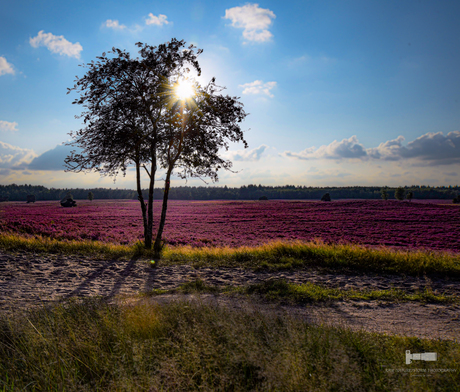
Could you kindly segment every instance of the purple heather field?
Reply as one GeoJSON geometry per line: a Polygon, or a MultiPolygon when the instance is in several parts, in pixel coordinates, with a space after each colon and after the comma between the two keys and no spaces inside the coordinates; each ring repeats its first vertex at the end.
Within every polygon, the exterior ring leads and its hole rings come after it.
{"type": "MultiPolygon", "coordinates": [[[[227,245],[233,247],[244,245],[253,246],[275,240],[311,240],[318,238],[330,243],[353,243],[372,246],[383,246],[411,248],[421,248],[460,252],[460,206],[438,202],[421,202],[370,200],[340,200],[331,202],[271,200],[262,202],[258,201],[169,201],[164,237],[170,245],[214,246],[227,245]]],[[[60,239],[85,239],[124,244],[130,244],[142,238],[142,222],[139,202],[128,200],[96,200],[92,202],[79,200],[77,208],[63,208],[56,202],[37,202],[33,204],[13,202],[0,205],[0,231],[43,236],[60,239]]],[[[161,204],[157,200],[154,205],[157,223],[161,204]]]]}

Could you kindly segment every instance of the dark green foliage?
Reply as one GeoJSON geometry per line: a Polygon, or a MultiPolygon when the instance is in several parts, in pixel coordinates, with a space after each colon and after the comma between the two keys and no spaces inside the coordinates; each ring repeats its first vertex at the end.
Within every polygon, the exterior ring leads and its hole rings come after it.
{"type": "Polygon", "coordinates": [[[395,198],[398,200],[404,200],[405,192],[405,191],[403,187],[398,187],[395,192],[395,198]]]}
{"type": "Polygon", "coordinates": [[[261,196],[260,198],[259,196],[259,201],[267,201],[268,200],[267,196],[261,196]]]}
{"type": "Polygon", "coordinates": [[[88,200],[92,201],[94,199],[94,195],[93,192],[90,191],[88,194],[88,200]]]}
{"type": "Polygon", "coordinates": [[[410,203],[413,197],[413,193],[414,192],[410,191],[406,194],[406,199],[410,200],[409,201],[410,203]]]}
{"type": "Polygon", "coordinates": [[[68,92],[74,91],[81,96],[72,103],[82,105],[85,111],[78,117],[83,119],[84,128],[70,134],[73,140],[68,144],[79,148],[82,152],[73,151],[65,160],[67,171],[82,172],[94,171],[116,178],[120,172],[125,175],[129,165],[135,166],[137,195],[142,213],[145,247],[149,250],[153,245],[158,258],[162,249],[161,243],[166,217],[172,171],[181,178],[194,177],[208,177],[217,182],[219,169],[231,170],[232,162],[219,157],[219,150],[228,149],[229,142],[242,142],[247,147],[240,124],[247,115],[237,97],[225,96],[219,93],[224,89],[216,84],[214,77],[204,88],[194,81],[193,85],[194,95],[186,99],[178,97],[174,90],[187,78],[191,69],[201,76],[198,57],[203,51],[192,45],[185,47],[185,41],[174,39],[157,47],[137,42],[140,57],[134,59],[127,51],[114,48],[107,54],[103,54],[84,66],[88,69],[82,78],[77,77],[75,85],[68,92]],[[153,244],[153,205],[156,174],[159,168],[166,169],[161,216],[156,237],[153,244]],[[148,195],[145,199],[141,186],[141,172],[145,169],[148,176],[148,195]]]}
{"type": "Polygon", "coordinates": [[[329,193],[325,193],[321,198],[321,201],[331,201],[331,198],[329,193]]]}
{"type": "Polygon", "coordinates": [[[454,197],[452,201],[455,205],[456,204],[460,203],[460,196],[456,196],[458,197],[454,197]]]}
{"type": "MultiPolygon", "coordinates": [[[[239,187],[217,186],[182,186],[170,188],[169,197],[172,200],[255,200],[264,195],[270,200],[285,199],[310,200],[318,200],[326,192],[333,194],[335,199],[383,199],[381,191],[385,189],[388,195],[396,188],[383,188],[374,186],[364,187],[355,186],[341,187],[327,187],[323,188],[291,185],[275,186],[255,185],[251,184],[239,187]]],[[[36,200],[61,200],[69,190],[65,189],[47,188],[43,186],[23,185],[9,184],[11,185],[0,185],[0,197],[6,198],[10,201],[25,201],[28,194],[36,194],[36,200]]],[[[94,188],[90,189],[80,188],[70,189],[75,199],[86,200],[89,190],[93,193],[95,199],[126,199],[137,200],[138,196],[136,190],[124,189],[94,188]]],[[[404,189],[413,192],[413,198],[422,200],[429,199],[440,199],[453,200],[460,191],[460,186],[442,186],[438,187],[420,186],[411,186],[404,189]]],[[[163,188],[154,188],[154,199],[159,200],[163,198],[163,188]]],[[[148,198],[148,189],[143,189],[144,198],[148,198]]]]}
{"type": "Polygon", "coordinates": [[[389,197],[388,192],[386,188],[382,188],[380,192],[381,192],[381,198],[384,200],[388,200],[389,197]]]}

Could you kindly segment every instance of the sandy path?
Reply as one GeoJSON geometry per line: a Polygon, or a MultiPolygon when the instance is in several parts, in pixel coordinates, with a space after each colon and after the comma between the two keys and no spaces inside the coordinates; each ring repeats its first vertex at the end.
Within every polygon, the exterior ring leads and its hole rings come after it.
{"type": "MultiPolygon", "coordinates": [[[[137,260],[124,261],[114,260],[100,260],[85,256],[41,255],[24,252],[12,254],[0,251],[0,310],[14,310],[71,297],[100,296],[116,298],[146,292],[154,288],[170,289],[199,278],[208,284],[221,286],[230,285],[235,286],[261,282],[270,278],[283,278],[292,283],[301,283],[310,282],[332,287],[363,289],[382,289],[397,288],[409,293],[431,287],[435,292],[460,295],[460,281],[441,279],[432,279],[398,276],[323,274],[313,269],[274,272],[253,272],[245,269],[225,268],[216,269],[210,268],[196,269],[188,265],[178,266],[162,266],[153,269],[145,261],[137,260]]],[[[291,313],[311,321],[338,324],[380,332],[406,334],[415,336],[448,339],[460,339],[460,305],[438,305],[414,303],[389,304],[372,301],[342,301],[330,306],[284,306],[259,302],[248,305],[246,301],[225,296],[201,295],[201,299],[228,306],[256,306],[266,309],[274,308],[291,313]]],[[[175,300],[184,296],[165,295],[151,300],[162,301],[175,300]]],[[[194,296],[184,297],[193,300],[194,296]]]]}

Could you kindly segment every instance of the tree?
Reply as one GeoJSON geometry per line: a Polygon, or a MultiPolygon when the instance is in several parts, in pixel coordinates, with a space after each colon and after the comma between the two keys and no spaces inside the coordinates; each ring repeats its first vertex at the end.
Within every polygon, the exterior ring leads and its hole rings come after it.
{"type": "Polygon", "coordinates": [[[388,200],[389,195],[388,194],[388,190],[387,192],[386,188],[382,188],[381,191],[381,198],[384,200],[388,200]]]}
{"type": "Polygon", "coordinates": [[[245,147],[248,147],[239,124],[246,118],[246,114],[238,98],[220,95],[223,88],[216,85],[214,77],[207,86],[202,87],[197,83],[193,84],[194,95],[193,99],[181,99],[173,104],[169,113],[168,113],[164,143],[160,146],[160,157],[161,167],[166,169],[166,175],[161,218],[154,246],[154,251],[157,256],[161,250],[161,239],[165,222],[171,175],[174,169],[181,169],[177,174],[180,178],[195,177],[210,177],[214,183],[218,180],[218,170],[222,168],[231,171],[232,163],[221,158],[218,153],[221,148],[228,149],[228,141],[236,142],[242,141],[245,147]]]}
{"type": "Polygon", "coordinates": [[[395,192],[395,198],[398,200],[403,200],[405,195],[405,191],[403,187],[398,187],[395,192]]]}
{"type": "Polygon", "coordinates": [[[90,191],[88,194],[88,200],[92,201],[94,198],[94,194],[90,191]]]}
{"type": "Polygon", "coordinates": [[[105,53],[87,65],[88,71],[68,92],[75,91],[81,96],[72,103],[83,105],[86,109],[82,114],[84,128],[70,134],[74,140],[69,144],[82,148],[81,154],[74,151],[65,160],[67,171],[86,172],[94,170],[115,178],[121,171],[124,176],[129,165],[135,165],[137,192],[141,207],[144,230],[145,247],[151,249],[153,237],[153,193],[156,173],[159,167],[166,170],[162,212],[154,247],[157,256],[161,250],[161,238],[165,222],[171,175],[175,169],[183,169],[179,174],[180,178],[210,176],[213,182],[218,180],[217,171],[221,168],[230,170],[232,163],[217,156],[220,148],[228,148],[228,142],[242,141],[248,147],[239,124],[246,116],[241,104],[236,97],[223,96],[214,79],[204,88],[195,82],[192,86],[195,94],[195,99],[178,98],[177,90],[192,67],[200,76],[201,71],[197,58],[202,51],[191,45],[184,49],[185,42],[174,39],[157,47],[138,43],[140,58],[133,59],[128,52],[113,48],[111,52],[114,56],[109,58],[105,53]],[[141,188],[141,168],[145,168],[149,182],[149,191],[147,204],[144,199],[141,188]]]}
{"type": "Polygon", "coordinates": [[[411,191],[409,191],[406,196],[406,199],[410,200],[409,201],[410,203],[413,197],[413,192],[411,191]]]}

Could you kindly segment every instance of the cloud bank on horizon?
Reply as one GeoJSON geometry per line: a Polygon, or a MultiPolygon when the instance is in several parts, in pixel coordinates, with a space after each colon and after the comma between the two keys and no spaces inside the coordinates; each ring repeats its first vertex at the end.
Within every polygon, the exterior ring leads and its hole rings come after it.
{"type": "MultiPolygon", "coordinates": [[[[382,182],[450,184],[458,183],[460,164],[460,52],[452,51],[460,32],[460,3],[448,1],[421,5],[414,0],[409,0],[396,8],[386,4],[372,3],[365,9],[352,2],[346,5],[337,0],[307,2],[295,0],[288,6],[272,0],[262,3],[222,4],[205,0],[198,4],[179,0],[175,3],[153,4],[143,1],[132,4],[115,0],[112,9],[97,5],[78,5],[50,0],[47,8],[32,3],[26,10],[20,4],[0,5],[0,36],[9,37],[2,45],[0,56],[0,183],[35,181],[46,185],[49,180],[55,185],[95,182],[102,186],[113,186],[111,180],[92,173],[84,177],[64,172],[64,160],[73,148],[59,143],[67,139],[69,130],[83,126],[73,117],[83,109],[70,104],[73,98],[64,96],[66,91],[86,69],[77,67],[82,61],[89,62],[113,47],[127,50],[135,57],[137,53],[133,43],[141,41],[156,45],[176,37],[205,50],[199,61],[204,74],[217,77],[233,96],[240,96],[249,115],[245,122],[250,149],[242,150],[236,145],[222,155],[234,162],[235,173],[223,173],[220,181],[234,185],[262,182],[268,185],[297,184],[361,184],[378,185],[382,182]],[[432,40],[425,40],[426,26],[430,26],[432,40]],[[14,27],[11,21],[16,19],[24,23],[14,27]]],[[[189,183],[196,185],[202,184],[193,178],[189,183]]]]}
{"type": "Polygon", "coordinates": [[[421,136],[414,140],[407,143],[407,146],[403,146],[404,137],[400,136],[395,139],[384,142],[373,148],[366,148],[360,143],[355,135],[341,141],[335,140],[328,145],[324,145],[318,148],[310,147],[298,153],[294,153],[290,151],[286,151],[281,155],[291,158],[302,160],[327,159],[341,160],[346,159],[357,159],[365,161],[371,159],[377,160],[394,161],[413,159],[418,160],[419,164],[434,165],[455,165],[460,163],[460,131],[453,131],[444,136],[442,132],[430,133],[421,136]]]}

